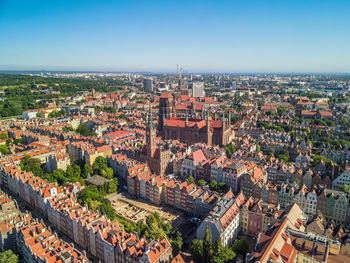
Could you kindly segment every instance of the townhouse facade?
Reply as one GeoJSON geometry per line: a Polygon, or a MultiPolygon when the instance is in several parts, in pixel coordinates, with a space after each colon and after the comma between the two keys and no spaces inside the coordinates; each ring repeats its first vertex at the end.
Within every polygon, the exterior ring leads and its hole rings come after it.
{"type": "Polygon", "coordinates": [[[129,169],[127,180],[128,192],[132,195],[138,198],[142,198],[147,200],[154,204],[160,205],[163,204],[168,205],[186,212],[190,215],[202,217],[215,205],[219,198],[218,194],[214,192],[197,188],[194,183],[189,183],[186,181],[182,182],[172,179],[151,174],[150,170],[146,164],[141,164],[129,169]]]}

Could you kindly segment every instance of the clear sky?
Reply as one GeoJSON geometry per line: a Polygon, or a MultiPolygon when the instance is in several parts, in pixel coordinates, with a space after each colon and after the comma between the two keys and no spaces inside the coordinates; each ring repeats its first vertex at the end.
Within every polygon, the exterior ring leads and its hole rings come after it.
{"type": "Polygon", "coordinates": [[[158,1],[146,0],[141,1],[131,0],[119,1],[93,0],[41,0],[0,0],[0,69],[77,70],[172,72],[176,71],[176,64],[186,67],[189,72],[350,72],[350,0],[227,0],[196,1],[188,0],[162,0],[158,1]]]}

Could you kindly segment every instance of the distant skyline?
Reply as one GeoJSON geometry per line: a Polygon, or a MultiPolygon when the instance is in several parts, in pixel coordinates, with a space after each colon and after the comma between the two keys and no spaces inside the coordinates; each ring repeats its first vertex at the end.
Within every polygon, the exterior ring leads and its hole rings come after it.
{"type": "Polygon", "coordinates": [[[188,72],[247,73],[258,72],[350,72],[350,0],[332,0],[240,1],[231,0],[193,1],[172,0],[162,1],[132,1],[80,0],[66,1],[60,0],[40,1],[0,0],[0,70],[54,70],[136,72],[176,72],[176,64],[186,68],[188,72]]]}

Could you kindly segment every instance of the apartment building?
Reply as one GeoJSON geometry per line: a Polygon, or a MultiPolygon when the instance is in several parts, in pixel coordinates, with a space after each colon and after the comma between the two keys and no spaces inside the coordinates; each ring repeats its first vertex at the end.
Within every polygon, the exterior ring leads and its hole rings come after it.
{"type": "Polygon", "coordinates": [[[223,182],[229,186],[230,186],[233,192],[236,193],[240,191],[240,187],[241,183],[242,175],[246,173],[248,171],[247,170],[244,164],[239,162],[233,162],[227,166],[223,169],[224,173],[223,174],[223,182]]]}
{"type": "Polygon", "coordinates": [[[48,173],[52,173],[54,170],[61,169],[64,171],[66,171],[67,167],[70,163],[70,159],[68,154],[66,153],[56,152],[46,157],[46,168],[48,173]]]}
{"type": "Polygon", "coordinates": [[[231,245],[236,238],[238,234],[240,229],[239,225],[240,213],[240,208],[243,204],[245,200],[243,194],[239,194],[236,198],[233,198],[233,194],[229,191],[215,206],[209,213],[207,217],[203,220],[199,226],[196,231],[196,237],[199,239],[204,239],[205,231],[207,227],[211,230],[212,238],[213,242],[220,238],[223,246],[231,245]]]}

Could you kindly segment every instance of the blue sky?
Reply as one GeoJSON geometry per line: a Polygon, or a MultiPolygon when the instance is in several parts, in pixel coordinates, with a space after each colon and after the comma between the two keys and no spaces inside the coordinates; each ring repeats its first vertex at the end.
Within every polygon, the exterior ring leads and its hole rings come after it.
{"type": "Polygon", "coordinates": [[[56,0],[34,1],[0,0],[0,69],[77,70],[172,72],[176,71],[176,64],[183,66],[190,72],[350,72],[350,0],[275,0],[240,0],[184,1],[180,0],[146,1],[127,0],[123,1],[56,0]]]}

